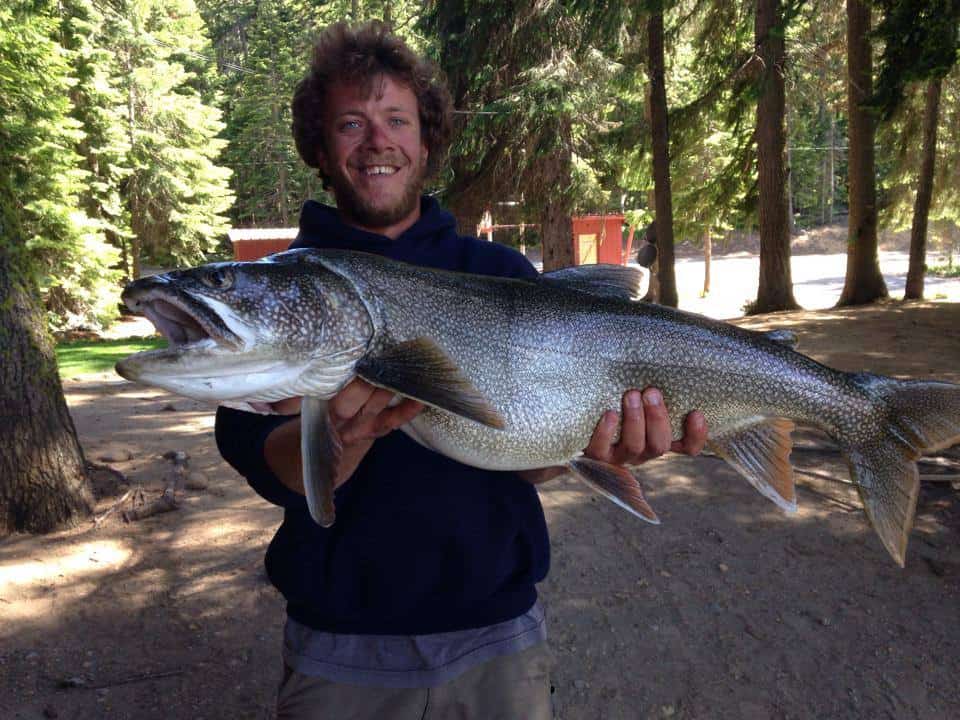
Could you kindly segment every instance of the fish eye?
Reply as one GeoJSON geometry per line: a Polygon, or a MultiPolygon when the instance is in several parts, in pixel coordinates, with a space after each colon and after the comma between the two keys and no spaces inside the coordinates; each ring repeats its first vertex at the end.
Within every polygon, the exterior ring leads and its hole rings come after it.
{"type": "Polygon", "coordinates": [[[207,272],[201,277],[201,281],[210,288],[221,290],[227,290],[232,286],[234,278],[232,273],[229,269],[223,268],[216,268],[207,272]]]}

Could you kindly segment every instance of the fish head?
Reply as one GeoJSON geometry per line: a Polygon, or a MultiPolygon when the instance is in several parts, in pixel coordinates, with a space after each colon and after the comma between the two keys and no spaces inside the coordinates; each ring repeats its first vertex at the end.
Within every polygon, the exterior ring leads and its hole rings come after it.
{"type": "Polygon", "coordinates": [[[169,343],[168,347],[135,354],[117,363],[116,370],[124,378],[196,399],[218,401],[239,400],[268,402],[303,394],[330,396],[352,378],[352,368],[373,337],[373,328],[367,308],[350,282],[320,264],[292,251],[253,262],[220,262],[143,278],[128,284],[121,297],[129,310],[146,316],[169,343]]]}

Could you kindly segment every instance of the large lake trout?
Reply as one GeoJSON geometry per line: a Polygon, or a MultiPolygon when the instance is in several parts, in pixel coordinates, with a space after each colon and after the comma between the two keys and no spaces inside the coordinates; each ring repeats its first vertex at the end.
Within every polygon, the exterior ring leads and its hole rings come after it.
{"type": "Polygon", "coordinates": [[[618,407],[626,389],[654,386],[662,391],[677,438],[685,416],[695,408],[704,412],[710,433],[709,446],[768,498],[787,511],[796,510],[794,479],[788,458],[795,421],[822,429],[839,444],[873,527],[896,562],[903,565],[920,483],[915,460],[922,454],[960,441],[960,386],[937,381],[902,381],[865,373],[846,373],[831,369],[793,350],[788,333],[762,334],[668,308],[634,301],[640,272],[617,266],[583,266],[546,274],[535,280],[494,278],[427,269],[357,252],[305,249],[284,252],[255,262],[218,263],[141,279],[127,286],[122,297],[131,310],[145,314],[169,340],[168,348],[135,354],[116,365],[123,377],[199,400],[260,404],[303,395],[302,438],[305,492],[312,517],[323,526],[333,523],[333,482],[340,451],[339,441],[328,420],[326,402],[356,376],[428,406],[403,429],[420,444],[466,464],[494,470],[519,470],[563,465],[612,500],[652,523],[657,520],[630,471],[581,456],[599,416],[618,407]]]}

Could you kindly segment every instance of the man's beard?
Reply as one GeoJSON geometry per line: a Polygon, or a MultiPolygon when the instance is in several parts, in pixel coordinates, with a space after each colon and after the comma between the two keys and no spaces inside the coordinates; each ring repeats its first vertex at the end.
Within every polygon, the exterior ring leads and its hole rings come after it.
{"type": "Polygon", "coordinates": [[[410,215],[419,204],[426,175],[426,163],[421,163],[410,176],[399,199],[388,206],[376,206],[360,195],[350,182],[338,174],[330,179],[340,213],[366,228],[381,228],[396,224],[410,215]]]}

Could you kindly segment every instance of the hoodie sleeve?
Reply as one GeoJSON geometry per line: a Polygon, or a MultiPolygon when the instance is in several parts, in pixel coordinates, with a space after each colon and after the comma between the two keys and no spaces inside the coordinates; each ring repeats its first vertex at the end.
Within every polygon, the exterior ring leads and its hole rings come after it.
{"type": "Polygon", "coordinates": [[[262,415],[220,406],[217,410],[215,424],[215,436],[218,448],[223,458],[239,473],[246,478],[249,485],[264,499],[279,506],[288,507],[294,504],[303,504],[304,498],[283,485],[270,469],[264,458],[264,446],[267,436],[277,427],[289,420],[291,416],[279,415],[262,415]]]}

